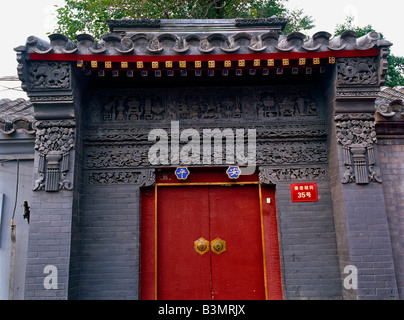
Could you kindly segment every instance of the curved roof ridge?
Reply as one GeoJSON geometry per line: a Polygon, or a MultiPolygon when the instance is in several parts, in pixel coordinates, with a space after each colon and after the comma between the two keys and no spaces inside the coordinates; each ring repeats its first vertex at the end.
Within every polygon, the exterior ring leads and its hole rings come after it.
{"type": "Polygon", "coordinates": [[[26,134],[34,134],[33,123],[35,123],[33,106],[30,101],[20,98],[13,100],[5,98],[6,99],[0,99],[0,133],[8,135],[12,134],[17,131],[22,132],[26,134]]]}
{"type": "Polygon", "coordinates": [[[113,55],[131,55],[148,54],[165,56],[166,55],[185,55],[243,53],[314,52],[354,50],[364,50],[387,47],[393,44],[382,39],[379,33],[372,32],[358,39],[356,31],[348,30],[333,38],[326,31],[318,32],[308,39],[304,34],[297,32],[269,38],[265,36],[270,32],[277,33],[278,29],[274,29],[271,25],[281,25],[285,21],[273,18],[266,19],[200,20],[169,20],[170,28],[161,28],[162,20],[117,20],[109,21],[113,32],[103,35],[99,41],[87,34],[79,34],[74,41],[59,33],[51,34],[48,42],[33,36],[28,38],[25,46],[15,48],[17,52],[26,51],[39,54],[58,53],[113,55]],[[216,34],[220,34],[223,39],[222,46],[218,42],[217,37],[211,37],[216,34]],[[200,50],[202,41],[204,42],[203,47],[215,49],[209,50],[200,50]],[[230,24],[235,25],[231,30],[222,26],[230,24]],[[203,28],[199,26],[203,23],[213,28],[203,28]],[[170,38],[179,40],[170,42],[165,40],[170,38]],[[136,41],[141,34],[143,41],[136,41]],[[150,48],[157,48],[159,49],[150,51],[150,48]],[[140,27],[132,28],[133,24],[140,27]],[[187,26],[182,29],[178,26],[187,26]],[[239,35],[249,35],[248,37],[239,35]]]}

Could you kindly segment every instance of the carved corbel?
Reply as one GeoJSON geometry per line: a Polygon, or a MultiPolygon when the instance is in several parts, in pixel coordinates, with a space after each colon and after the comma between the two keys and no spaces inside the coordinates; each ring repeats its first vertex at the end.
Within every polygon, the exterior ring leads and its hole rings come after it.
{"type": "Polygon", "coordinates": [[[272,185],[276,184],[276,176],[270,168],[260,166],[259,169],[259,180],[260,184],[265,185],[272,185]]]}
{"type": "Polygon", "coordinates": [[[374,170],[375,163],[376,164],[373,145],[376,141],[375,124],[371,114],[342,114],[335,117],[336,125],[337,140],[343,147],[343,160],[347,170],[344,172],[341,182],[345,184],[353,182],[357,184],[367,184],[370,182],[382,182],[380,174],[374,170]]]}
{"type": "Polygon", "coordinates": [[[48,192],[56,192],[60,190],[72,190],[72,182],[68,179],[67,174],[70,170],[69,165],[70,151],[74,148],[75,138],[75,121],[41,121],[36,123],[37,133],[35,145],[35,149],[39,153],[38,168],[39,177],[35,182],[34,191],[44,190],[48,192]]]}
{"type": "Polygon", "coordinates": [[[155,169],[147,169],[142,172],[139,179],[139,183],[140,187],[150,187],[155,185],[156,181],[155,169]]]}

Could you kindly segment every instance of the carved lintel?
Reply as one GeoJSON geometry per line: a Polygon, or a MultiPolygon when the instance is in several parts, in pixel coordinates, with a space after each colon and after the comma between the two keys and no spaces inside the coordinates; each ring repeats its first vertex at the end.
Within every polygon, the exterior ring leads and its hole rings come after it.
{"type": "Polygon", "coordinates": [[[180,92],[174,89],[170,92],[157,89],[145,90],[139,90],[137,94],[129,92],[125,95],[113,95],[106,97],[101,94],[90,104],[91,122],[96,123],[111,124],[141,122],[149,122],[159,120],[187,120],[210,121],[215,119],[230,120],[239,120],[240,118],[261,121],[270,120],[276,118],[286,121],[296,119],[313,120],[319,117],[319,102],[313,93],[304,90],[296,86],[289,91],[281,88],[277,90],[260,87],[253,90],[241,87],[233,89],[212,88],[208,90],[201,88],[198,95],[180,92]]]}
{"type": "Polygon", "coordinates": [[[129,184],[136,185],[140,187],[149,187],[155,185],[155,169],[140,169],[136,170],[91,170],[88,175],[87,183],[92,185],[96,184],[100,185],[121,184],[129,184]]]}
{"type": "Polygon", "coordinates": [[[290,167],[282,168],[259,166],[259,180],[261,184],[273,185],[275,184],[284,182],[289,183],[295,181],[312,181],[323,180],[327,179],[327,173],[326,168],[322,166],[298,167],[290,167]]]}

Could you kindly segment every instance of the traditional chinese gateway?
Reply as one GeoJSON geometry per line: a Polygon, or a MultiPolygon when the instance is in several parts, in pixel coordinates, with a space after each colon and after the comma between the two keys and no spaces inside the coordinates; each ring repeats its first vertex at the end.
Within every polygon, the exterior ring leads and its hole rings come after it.
{"type": "Polygon", "coordinates": [[[403,213],[402,205],[392,206],[388,202],[397,192],[383,181],[402,166],[385,154],[402,150],[402,121],[391,121],[391,106],[386,106],[376,115],[386,120],[375,126],[376,109],[375,104],[385,77],[387,48],[391,45],[374,32],[358,39],[355,32],[348,31],[333,39],[328,32],[319,32],[309,39],[300,33],[281,35],[287,20],[271,18],[253,20],[129,20],[109,21],[110,32],[97,42],[88,34],[77,35],[75,42],[60,34],[49,35],[50,43],[30,36],[24,46],[18,47],[19,76],[34,108],[36,140],[25,288],[25,299],[396,299],[403,298],[403,264],[399,239],[392,236],[394,229],[389,218],[403,213]],[[225,160],[229,151],[226,132],[246,132],[244,142],[247,151],[247,132],[255,132],[255,170],[250,174],[241,174],[247,168],[225,160]],[[202,138],[206,129],[222,133],[223,144],[210,153],[195,153],[182,135],[185,130],[202,138]],[[178,157],[169,149],[170,154],[156,154],[172,162],[151,164],[148,151],[163,138],[150,139],[150,132],[156,129],[167,132],[166,140],[179,141],[175,149],[191,157],[178,157]],[[55,266],[58,272],[57,289],[46,290],[44,267],[55,266]],[[173,123],[179,126],[180,137],[173,135],[171,129],[173,123]],[[356,274],[358,289],[353,285],[356,274]]]}

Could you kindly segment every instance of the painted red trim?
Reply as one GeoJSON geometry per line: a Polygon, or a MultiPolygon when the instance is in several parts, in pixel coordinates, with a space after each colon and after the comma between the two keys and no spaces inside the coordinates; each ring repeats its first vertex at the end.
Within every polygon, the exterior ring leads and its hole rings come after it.
{"type": "Polygon", "coordinates": [[[283,300],[283,294],[282,277],[280,253],[280,246],[279,248],[280,237],[278,229],[276,203],[275,188],[268,186],[261,186],[261,199],[263,226],[265,231],[264,240],[266,264],[266,269],[268,293],[268,300],[283,300]],[[271,199],[269,204],[267,199],[271,199]]]}
{"type": "Polygon", "coordinates": [[[258,181],[258,173],[256,172],[250,175],[241,175],[239,179],[233,180],[228,177],[226,173],[227,167],[217,167],[203,168],[189,167],[190,174],[186,180],[178,180],[174,173],[175,168],[167,169],[157,169],[156,176],[156,183],[166,183],[164,184],[173,183],[200,183],[233,182],[254,182],[258,181]]]}
{"type": "Polygon", "coordinates": [[[158,62],[171,61],[175,62],[184,61],[221,61],[230,60],[234,61],[241,60],[250,60],[259,59],[263,60],[270,59],[295,59],[304,58],[308,59],[315,58],[323,58],[336,57],[334,58],[352,57],[378,56],[379,49],[371,49],[367,50],[348,50],[334,51],[312,52],[295,52],[273,53],[230,54],[196,55],[164,55],[160,56],[152,55],[90,55],[70,54],[48,53],[43,54],[35,53],[30,53],[30,60],[55,61],[99,61],[103,62],[107,61],[116,62],[135,62],[139,61],[148,62],[158,62]]]}
{"type": "Polygon", "coordinates": [[[140,259],[140,298],[143,300],[155,300],[155,262],[156,264],[155,256],[155,200],[155,190],[152,186],[152,188],[141,189],[141,236],[140,259]]]}

